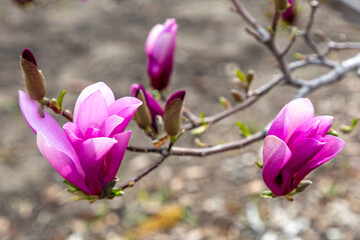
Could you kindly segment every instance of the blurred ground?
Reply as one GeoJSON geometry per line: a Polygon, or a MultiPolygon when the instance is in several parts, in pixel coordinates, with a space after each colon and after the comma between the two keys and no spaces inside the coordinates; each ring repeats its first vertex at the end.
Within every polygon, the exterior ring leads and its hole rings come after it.
{"type": "MultiPolygon", "coordinates": [[[[170,17],[176,18],[179,26],[175,68],[172,81],[172,91],[185,89],[187,93],[186,103],[194,113],[210,115],[223,109],[217,101],[218,96],[229,96],[229,90],[234,87],[229,71],[236,66],[246,71],[251,68],[256,71],[255,87],[267,81],[278,72],[269,53],[245,33],[243,19],[229,11],[230,2],[213,0],[184,1],[150,0],[90,0],[86,3],[73,0],[63,0],[30,12],[24,12],[10,1],[0,1],[0,239],[68,240],[95,239],[217,240],[238,239],[285,240],[316,239],[343,240],[360,239],[360,169],[359,126],[351,135],[341,136],[347,140],[347,145],[340,155],[308,176],[314,183],[306,192],[295,197],[294,203],[283,199],[259,199],[258,194],[267,188],[261,181],[261,172],[253,162],[260,160],[260,142],[242,150],[205,158],[172,157],[132,189],[128,189],[124,197],[110,201],[102,201],[90,204],[84,201],[70,202],[61,179],[37,150],[35,137],[22,118],[17,105],[17,89],[24,89],[19,63],[19,54],[26,46],[32,50],[47,80],[48,96],[57,96],[60,90],[68,90],[64,105],[71,109],[80,90],[91,82],[104,81],[113,89],[117,97],[126,96],[132,82],[147,83],[145,72],[144,42],[151,27],[170,17]]],[[[214,144],[239,138],[233,121],[242,121],[255,130],[260,129],[277,114],[280,108],[292,98],[295,90],[280,86],[249,109],[212,127],[208,133],[201,137],[202,141],[214,144]]],[[[334,128],[359,116],[360,102],[360,81],[352,72],[342,82],[319,90],[310,95],[318,115],[328,114],[335,116],[334,128]]],[[[348,12],[337,11],[339,5],[321,6],[316,19],[315,29],[320,29],[336,41],[345,34],[348,41],[360,41],[360,29],[348,12]]],[[[121,184],[157,159],[157,155],[135,154],[128,151],[118,174],[121,184]]],[[[267,8],[265,1],[248,1],[245,5],[265,23],[267,8]]],[[[315,68],[294,72],[297,77],[309,78],[324,73],[327,69],[315,68]]],[[[130,144],[146,146],[142,133],[132,124],[133,134],[130,144]]],[[[302,27],[309,10],[303,1],[300,18],[297,24],[302,27]]],[[[194,146],[194,137],[185,135],[178,144],[185,146],[194,146]]],[[[331,55],[336,60],[354,56],[356,52],[349,51],[331,55]]],[[[295,46],[293,52],[310,53],[301,40],[295,46]]],[[[286,34],[282,33],[281,43],[286,44],[286,34]]]]}

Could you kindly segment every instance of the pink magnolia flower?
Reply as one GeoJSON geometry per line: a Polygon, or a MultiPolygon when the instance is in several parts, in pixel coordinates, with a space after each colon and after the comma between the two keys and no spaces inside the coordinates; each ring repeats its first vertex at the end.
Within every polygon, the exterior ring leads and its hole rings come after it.
{"type": "Polygon", "coordinates": [[[115,101],[114,95],[110,88],[103,82],[99,82],[86,87],[79,96],[76,102],[74,111],[73,122],[67,122],[62,129],[51,115],[45,112],[43,119],[38,112],[38,104],[33,100],[23,91],[19,91],[19,103],[23,116],[36,135],[37,146],[42,154],[59,174],[68,181],[89,195],[99,195],[105,186],[109,181],[113,180],[119,168],[125,152],[132,131],[124,131],[132,117],[141,103],[138,99],[131,97],[124,97],[115,101]]]}
{"type": "Polygon", "coordinates": [[[346,143],[340,138],[330,135],[326,135],[333,120],[333,116],[322,116],[314,117],[314,109],[312,104],[309,99],[302,98],[294,100],[284,106],[275,119],[270,128],[267,137],[265,138],[263,150],[263,168],[262,175],[265,183],[273,193],[278,196],[285,195],[294,190],[297,186],[311,171],[335,157],[342,149],[346,143]]]}
{"type": "Polygon", "coordinates": [[[291,24],[295,20],[297,12],[296,7],[296,0],[288,0],[288,1],[291,6],[285,10],[282,14],[282,19],[286,21],[286,22],[291,24]]]}
{"type": "Polygon", "coordinates": [[[159,90],[165,89],[168,85],[173,66],[174,58],[174,54],[176,45],[176,41],[177,25],[175,19],[167,19],[164,25],[158,24],[153,27],[148,36],[146,42],[145,46],[145,50],[147,57],[147,71],[151,81],[150,81],[153,88],[159,90]]]}

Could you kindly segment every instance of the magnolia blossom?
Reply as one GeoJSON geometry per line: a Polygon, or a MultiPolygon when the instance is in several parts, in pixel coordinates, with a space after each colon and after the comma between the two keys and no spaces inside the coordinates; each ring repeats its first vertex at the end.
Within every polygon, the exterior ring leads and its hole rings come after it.
{"type": "Polygon", "coordinates": [[[62,129],[51,115],[44,111],[44,117],[40,117],[38,104],[33,100],[23,91],[19,91],[19,103],[23,116],[36,135],[37,146],[41,153],[61,176],[87,194],[94,195],[99,195],[107,183],[113,180],[118,170],[124,155],[131,133],[131,131],[124,131],[132,117],[141,103],[138,99],[131,97],[126,97],[116,100],[112,91],[105,83],[99,82],[86,87],[81,93],[76,101],[73,118],[73,122],[67,122],[62,129]]]}
{"type": "Polygon", "coordinates": [[[289,23],[291,23],[295,20],[296,14],[296,0],[288,0],[288,2],[290,5],[290,7],[285,10],[282,14],[282,19],[289,23]]]}
{"type": "Polygon", "coordinates": [[[158,24],[152,28],[147,38],[145,46],[145,50],[147,57],[147,71],[150,78],[150,81],[153,88],[158,90],[162,90],[168,86],[169,81],[173,66],[174,58],[174,54],[176,45],[176,41],[177,25],[175,19],[167,19],[164,25],[158,24]]]}
{"type": "Polygon", "coordinates": [[[333,116],[322,116],[314,117],[314,109],[312,104],[309,99],[302,98],[294,100],[284,106],[275,119],[270,128],[267,137],[265,138],[263,150],[263,169],[262,174],[264,181],[271,191],[277,196],[286,195],[296,188],[299,183],[313,170],[336,156],[342,149],[346,143],[340,138],[330,135],[326,135],[333,120],[333,116]]]}

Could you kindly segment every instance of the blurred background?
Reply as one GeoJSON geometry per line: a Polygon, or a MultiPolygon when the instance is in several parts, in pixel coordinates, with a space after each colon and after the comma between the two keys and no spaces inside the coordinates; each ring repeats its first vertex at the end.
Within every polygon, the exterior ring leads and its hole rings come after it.
{"type": "MultiPolygon", "coordinates": [[[[144,45],[148,33],[155,24],[162,23],[168,18],[177,18],[178,33],[175,68],[172,77],[171,91],[183,89],[187,91],[186,104],[196,115],[203,113],[208,116],[223,110],[217,99],[221,96],[231,99],[229,89],[236,87],[232,81],[234,69],[255,70],[256,76],[252,87],[255,88],[268,81],[277,73],[276,63],[267,50],[245,33],[243,19],[229,10],[230,1],[208,0],[184,0],[180,1],[158,0],[91,0],[84,2],[73,0],[55,1],[51,4],[25,10],[10,0],[0,1],[0,235],[0,239],[69,240],[95,239],[118,240],[127,239],[202,240],[259,239],[263,240],[360,239],[360,167],[359,126],[349,135],[341,135],[348,143],[337,157],[308,176],[314,184],[305,192],[296,196],[294,203],[283,199],[261,199],[258,194],[267,189],[262,181],[260,169],[255,165],[255,161],[261,161],[261,141],[243,149],[204,158],[182,157],[170,157],[163,165],[130,189],[125,190],[125,196],[111,201],[104,200],[90,204],[85,201],[71,202],[60,177],[36,149],[35,137],[20,113],[17,101],[17,89],[25,90],[18,58],[25,47],[30,48],[45,76],[49,97],[56,97],[61,90],[68,90],[63,106],[72,110],[79,92],[86,86],[102,80],[112,88],[117,98],[129,95],[130,84],[139,82],[147,85],[144,45]]],[[[199,139],[213,145],[241,138],[233,122],[242,121],[254,132],[263,128],[294,95],[297,90],[282,86],[273,90],[250,108],[218,123],[199,139]]],[[[349,73],[342,81],[314,92],[309,97],[314,104],[316,115],[335,115],[333,127],[338,129],[341,124],[350,124],[354,117],[359,117],[360,101],[360,82],[355,73],[349,73]]],[[[360,41],[359,17],[357,11],[339,1],[330,1],[318,9],[314,28],[322,31],[334,40],[360,41]]],[[[158,159],[158,155],[126,153],[118,175],[121,184],[158,159]]],[[[268,1],[247,1],[243,3],[265,25],[270,25],[268,1]]],[[[130,123],[129,128],[133,129],[131,145],[152,146],[135,123],[130,123]]],[[[326,73],[327,69],[318,66],[294,72],[294,76],[308,79],[326,73]]],[[[309,11],[307,1],[299,1],[300,16],[295,24],[300,28],[304,27],[309,11]]],[[[311,53],[300,38],[287,59],[292,62],[294,52],[311,53]]],[[[330,59],[339,60],[356,55],[356,51],[331,52],[330,59]]],[[[176,145],[195,147],[193,135],[185,135],[176,145]]],[[[279,45],[285,46],[288,40],[287,32],[280,31],[279,45]]],[[[65,119],[57,118],[62,125],[65,119]]]]}

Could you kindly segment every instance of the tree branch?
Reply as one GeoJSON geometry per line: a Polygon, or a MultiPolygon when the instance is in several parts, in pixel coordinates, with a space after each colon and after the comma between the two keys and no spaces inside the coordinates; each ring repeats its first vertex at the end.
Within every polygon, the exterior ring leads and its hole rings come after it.
{"type": "Polygon", "coordinates": [[[161,165],[170,155],[168,154],[166,155],[162,155],[162,156],[159,161],[155,162],[154,164],[147,168],[138,175],[134,177],[126,183],[118,187],[119,189],[123,190],[130,187],[133,187],[135,184],[137,182],[144,177],[161,165]]]}
{"type": "Polygon", "coordinates": [[[283,78],[282,75],[275,78],[275,79],[253,91],[252,92],[251,96],[248,98],[243,102],[238,104],[233,107],[212,116],[206,117],[202,121],[200,118],[196,118],[192,117],[191,123],[185,124],[181,127],[186,130],[192,129],[200,126],[204,123],[214,123],[219,121],[235,113],[248,107],[257,101],[261,96],[265,94],[281,82],[283,78]]]}
{"type": "Polygon", "coordinates": [[[295,98],[298,98],[303,97],[307,95],[314,90],[322,86],[330,84],[341,80],[344,75],[351,71],[354,71],[360,68],[360,53],[355,56],[344,61],[339,63],[336,67],[333,68],[333,70],[327,73],[309,81],[298,81],[298,88],[300,85],[300,88],[295,98]]]}
{"type": "MultiPolygon", "coordinates": [[[[168,155],[183,156],[187,156],[202,157],[224,152],[232,150],[239,149],[257,141],[265,137],[267,133],[266,128],[246,138],[239,140],[223,144],[221,144],[209,147],[201,148],[194,148],[176,147],[172,147],[168,155]]],[[[135,152],[149,153],[150,152],[162,154],[162,152],[166,149],[165,147],[161,148],[151,148],[135,147],[131,147],[127,149],[135,152]]]]}
{"type": "Polygon", "coordinates": [[[258,22],[247,10],[239,0],[231,0],[235,6],[236,10],[251,27],[257,32],[260,37],[260,39],[259,40],[264,43],[268,42],[270,39],[270,35],[268,31],[263,27],[258,22]]]}

